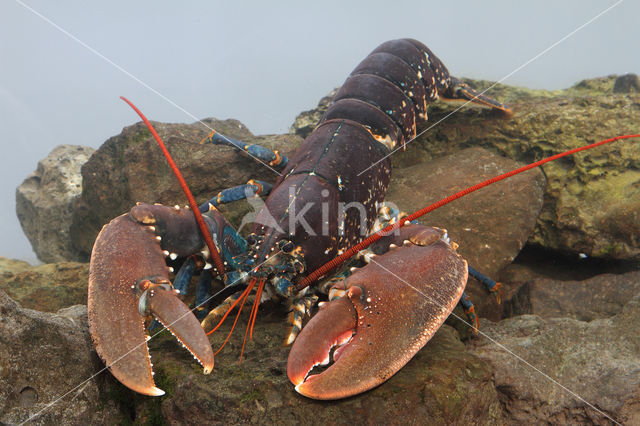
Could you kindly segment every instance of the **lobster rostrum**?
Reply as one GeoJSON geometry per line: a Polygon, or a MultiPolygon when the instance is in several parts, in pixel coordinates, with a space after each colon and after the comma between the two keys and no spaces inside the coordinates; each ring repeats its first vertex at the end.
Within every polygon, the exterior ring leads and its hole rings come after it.
{"type": "MultiPolygon", "coordinates": [[[[391,170],[389,152],[415,138],[417,126],[427,119],[427,105],[439,98],[468,101],[508,113],[508,107],[475,91],[453,76],[427,47],[413,39],[384,42],[362,61],[347,79],[318,125],[291,159],[257,145],[248,145],[213,132],[202,143],[232,145],[283,171],[275,185],[257,181],[225,190],[199,208],[186,189],[191,208],[140,204],[103,227],[95,243],[91,258],[88,305],[90,328],[96,350],[119,381],[135,391],[149,395],[163,395],[155,385],[149,352],[146,344],[148,320],[152,317],[163,323],[210,373],[214,364],[214,354],[204,330],[223,312],[223,321],[234,306],[243,305],[255,287],[256,292],[249,322],[252,329],[261,300],[282,299],[291,305],[289,344],[294,341],[288,360],[288,377],[302,395],[318,399],[338,399],[363,392],[380,384],[404,366],[433,335],[460,301],[473,318],[473,306],[462,296],[469,269],[444,230],[409,222],[426,213],[426,209],[403,218],[383,205],[391,170]],[[217,209],[215,205],[268,192],[268,197],[247,239],[242,238],[217,209]],[[362,258],[369,263],[362,267],[343,270],[339,277],[318,282],[329,270],[372,243],[362,258]],[[180,299],[197,269],[202,270],[196,291],[196,316],[180,299]],[[213,298],[227,301],[209,313],[202,306],[216,307],[210,300],[211,277],[217,273],[227,287],[213,298]],[[318,312],[301,331],[303,320],[317,300],[316,291],[328,293],[330,301],[321,304],[318,312]],[[174,260],[186,259],[171,283],[166,259],[174,260]],[[309,374],[314,365],[333,364],[320,374],[309,374]],[[320,200],[322,208],[312,208],[320,200]]],[[[134,106],[162,147],[166,150],[145,117],[134,106]]],[[[487,279],[487,288],[496,291],[500,286],[487,279]]]]}

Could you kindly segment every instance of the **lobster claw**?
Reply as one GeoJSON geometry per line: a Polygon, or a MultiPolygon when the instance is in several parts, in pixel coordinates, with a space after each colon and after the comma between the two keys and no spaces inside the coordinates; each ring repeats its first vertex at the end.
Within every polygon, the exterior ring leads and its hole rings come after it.
{"type": "MultiPolygon", "coordinates": [[[[131,212],[118,217],[103,228],[97,238],[92,252],[89,281],[88,310],[90,330],[96,350],[114,376],[124,385],[137,392],[154,396],[161,395],[165,392],[155,386],[150,356],[146,341],[145,321],[151,314],[167,327],[203,366],[205,375],[212,370],[214,363],[212,348],[199,322],[177,295],[170,282],[160,242],[164,237],[170,241],[176,229],[183,227],[194,217],[191,211],[178,212],[163,206],[140,205],[133,208],[131,212]]],[[[198,245],[197,238],[186,245],[198,245]]],[[[194,247],[183,247],[190,250],[194,247]]]]}
{"type": "Polygon", "coordinates": [[[294,343],[289,356],[287,369],[289,378],[299,393],[314,399],[336,399],[348,397],[368,390],[384,382],[399,370],[420,350],[439,328],[459,301],[467,281],[467,264],[444,239],[420,238],[428,233],[422,232],[426,227],[411,225],[417,233],[407,243],[371,260],[369,264],[336,285],[346,291],[344,296],[325,304],[303,329],[294,343]],[[320,374],[310,374],[313,367],[330,363],[333,349],[333,364],[320,374]]]}

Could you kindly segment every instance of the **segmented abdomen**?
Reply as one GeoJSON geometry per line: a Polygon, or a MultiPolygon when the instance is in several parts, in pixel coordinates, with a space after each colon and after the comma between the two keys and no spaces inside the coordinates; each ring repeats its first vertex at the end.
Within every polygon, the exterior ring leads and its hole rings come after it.
{"type": "MultiPolygon", "coordinates": [[[[377,215],[376,205],[384,199],[390,178],[391,162],[387,156],[391,150],[415,137],[417,122],[427,120],[426,106],[438,97],[438,93],[448,88],[450,81],[448,71],[426,46],[416,40],[402,39],[385,42],[377,48],[356,67],[337,94],[321,121],[291,159],[267,201],[268,210],[285,233],[293,234],[295,242],[300,245],[307,261],[307,268],[311,270],[335,256],[337,252],[361,241],[367,234],[377,215]],[[309,203],[316,204],[306,217],[313,232],[298,222],[290,229],[290,215],[293,210],[300,212],[309,203]],[[354,204],[340,217],[340,205],[354,204]],[[318,203],[328,205],[328,217],[324,215],[318,203]]],[[[255,232],[272,234],[267,238],[274,243],[279,237],[257,225],[255,232]]]]}
{"type": "Polygon", "coordinates": [[[418,41],[410,39],[400,39],[386,42],[378,47],[358,65],[336,95],[332,104],[320,123],[334,119],[350,119],[362,125],[369,130],[375,139],[390,149],[415,137],[417,123],[427,120],[427,105],[438,98],[438,92],[445,92],[450,86],[450,77],[448,71],[438,58],[423,44],[418,41]],[[363,106],[363,102],[369,105],[363,106]]]}

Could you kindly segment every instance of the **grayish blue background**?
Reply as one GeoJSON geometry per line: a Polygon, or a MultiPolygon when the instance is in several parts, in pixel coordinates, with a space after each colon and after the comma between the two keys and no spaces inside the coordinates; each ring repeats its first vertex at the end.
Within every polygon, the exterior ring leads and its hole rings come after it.
{"type": "MultiPolygon", "coordinates": [[[[498,1],[469,2],[457,1],[322,1],[307,5],[301,1],[183,3],[164,1],[115,1],[103,2],[24,0],[30,6],[197,117],[238,118],[255,133],[285,133],[298,112],[314,107],[319,99],[343,81],[353,67],[381,42],[392,38],[413,37],[426,43],[455,75],[497,81],[611,5],[615,1],[548,1],[526,2],[498,1]]],[[[0,189],[0,256],[36,260],[15,216],[15,188],[57,144],[77,144],[95,147],[139,119],[117,96],[129,96],[152,120],[193,123],[193,119],[103,60],[13,0],[1,0],[0,11],[0,189]]],[[[506,80],[506,84],[549,89],[566,88],[581,79],[630,72],[640,73],[640,57],[638,53],[640,2],[627,0],[506,80]]]]}

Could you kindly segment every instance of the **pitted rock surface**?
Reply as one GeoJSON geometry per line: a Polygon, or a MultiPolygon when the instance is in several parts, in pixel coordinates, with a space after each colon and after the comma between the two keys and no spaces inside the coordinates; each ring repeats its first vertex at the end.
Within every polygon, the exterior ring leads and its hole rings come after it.
{"type": "MultiPolygon", "coordinates": [[[[96,236],[105,223],[127,211],[138,202],[186,205],[186,198],[156,143],[144,124],[138,123],[123,129],[122,133],[107,140],[82,168],[83,191],[73,215],[72,234],[73,245],[78,249],[80,257],[87,261],[96,236]]],[[[244,152],[235,152],[235,148],[198,143],[211,132],[200,123],[190,124],[174,124],[154,123],[190,188],[197,202],[204,203],[226,188],[246,183],[249,179],[259,179],[273,183],[279,175],[244,152]]],[[[238,120],[224,120],[206,119],[202,120],[220,133],[250,143],[257,143],[290,155],[302,141],[294,135],[255,136],[238,120]]],[[[248,209],[247,203],[234,203],[229,207],[220,209],[232,222],[241,217],[248,209]]]]}
{"type": "Polygon", "coordinates": [[[70,230],[73,210],[76,202],[82,191],[82,177],[79,170],[95,150],[89,147],[69,145],[59,145],[45,158],[39,162],[36,170],[26,178],[16,191],[16,210],[19,221],[35,252],[39,259],[44,262],[54,262],[74,260],[80,260],[78,254],[71,241],[70,230]]]}
{"type": "MultiPolygon", "coordinates": [[[[422,217],[420,221],[425,224],[447,229],[450,238],[461,246],[456,250],[476,269],[486,275],[494,277],[516,257],[535,227],[536,219],[542,206],[545,183],[544,175],[538,170],[531,170],[490,186],[457,200],[422,217]]],[[[481,148],[469,148],[456,153],[427,163],[402,169],[392,182],[387,197],[388,201],[396,203],[400,209],[410,213],[477,183],[521,166],[512,160],[500,156],[481,148]]],[[[501,316],[501,310],[496,305],[495,299],[489,296],[483,286],[474,280],[470,280],[466,291],[476,306],[476,311],[483,317],[498,320],[501,316]]]]}
{"type": "Polygon", "coordinates": [[[67,425],[86,424],[101,424],[118,423],[122,417],[113,402],[103,400],[99,383],[103,378],[87,380],[101,368],[88,333],[86,306],[73,307],[60,311],[56,314],[39,312],[21,307],[0,290],[0,424],[18,424],[31,419],[29,424],[44,425],[54,424],[67,425]]]}
{"type": "Polygon", "coordinates": [[[491,340],[481,337],[472,341],[471,352],[494,365],[494,381],[510,423],[527,424],[547,423],[566,424],[607,424],[612,423],[602,412],[623,424],[637,424],[640,419],[640,392],[640,335],[634,325],[640,321],[640,294],[638,294],[615,316],[586,322],[567,318],[554,318],[544,319],[535,315],[524,315],[496,323],[481,320],[481,329],[491,340]],[[531,364],[527,365],[512,354],[498,347],[496,341],[531,364]],[[554,380],[566,388],[560,387],[554,380]]]}

